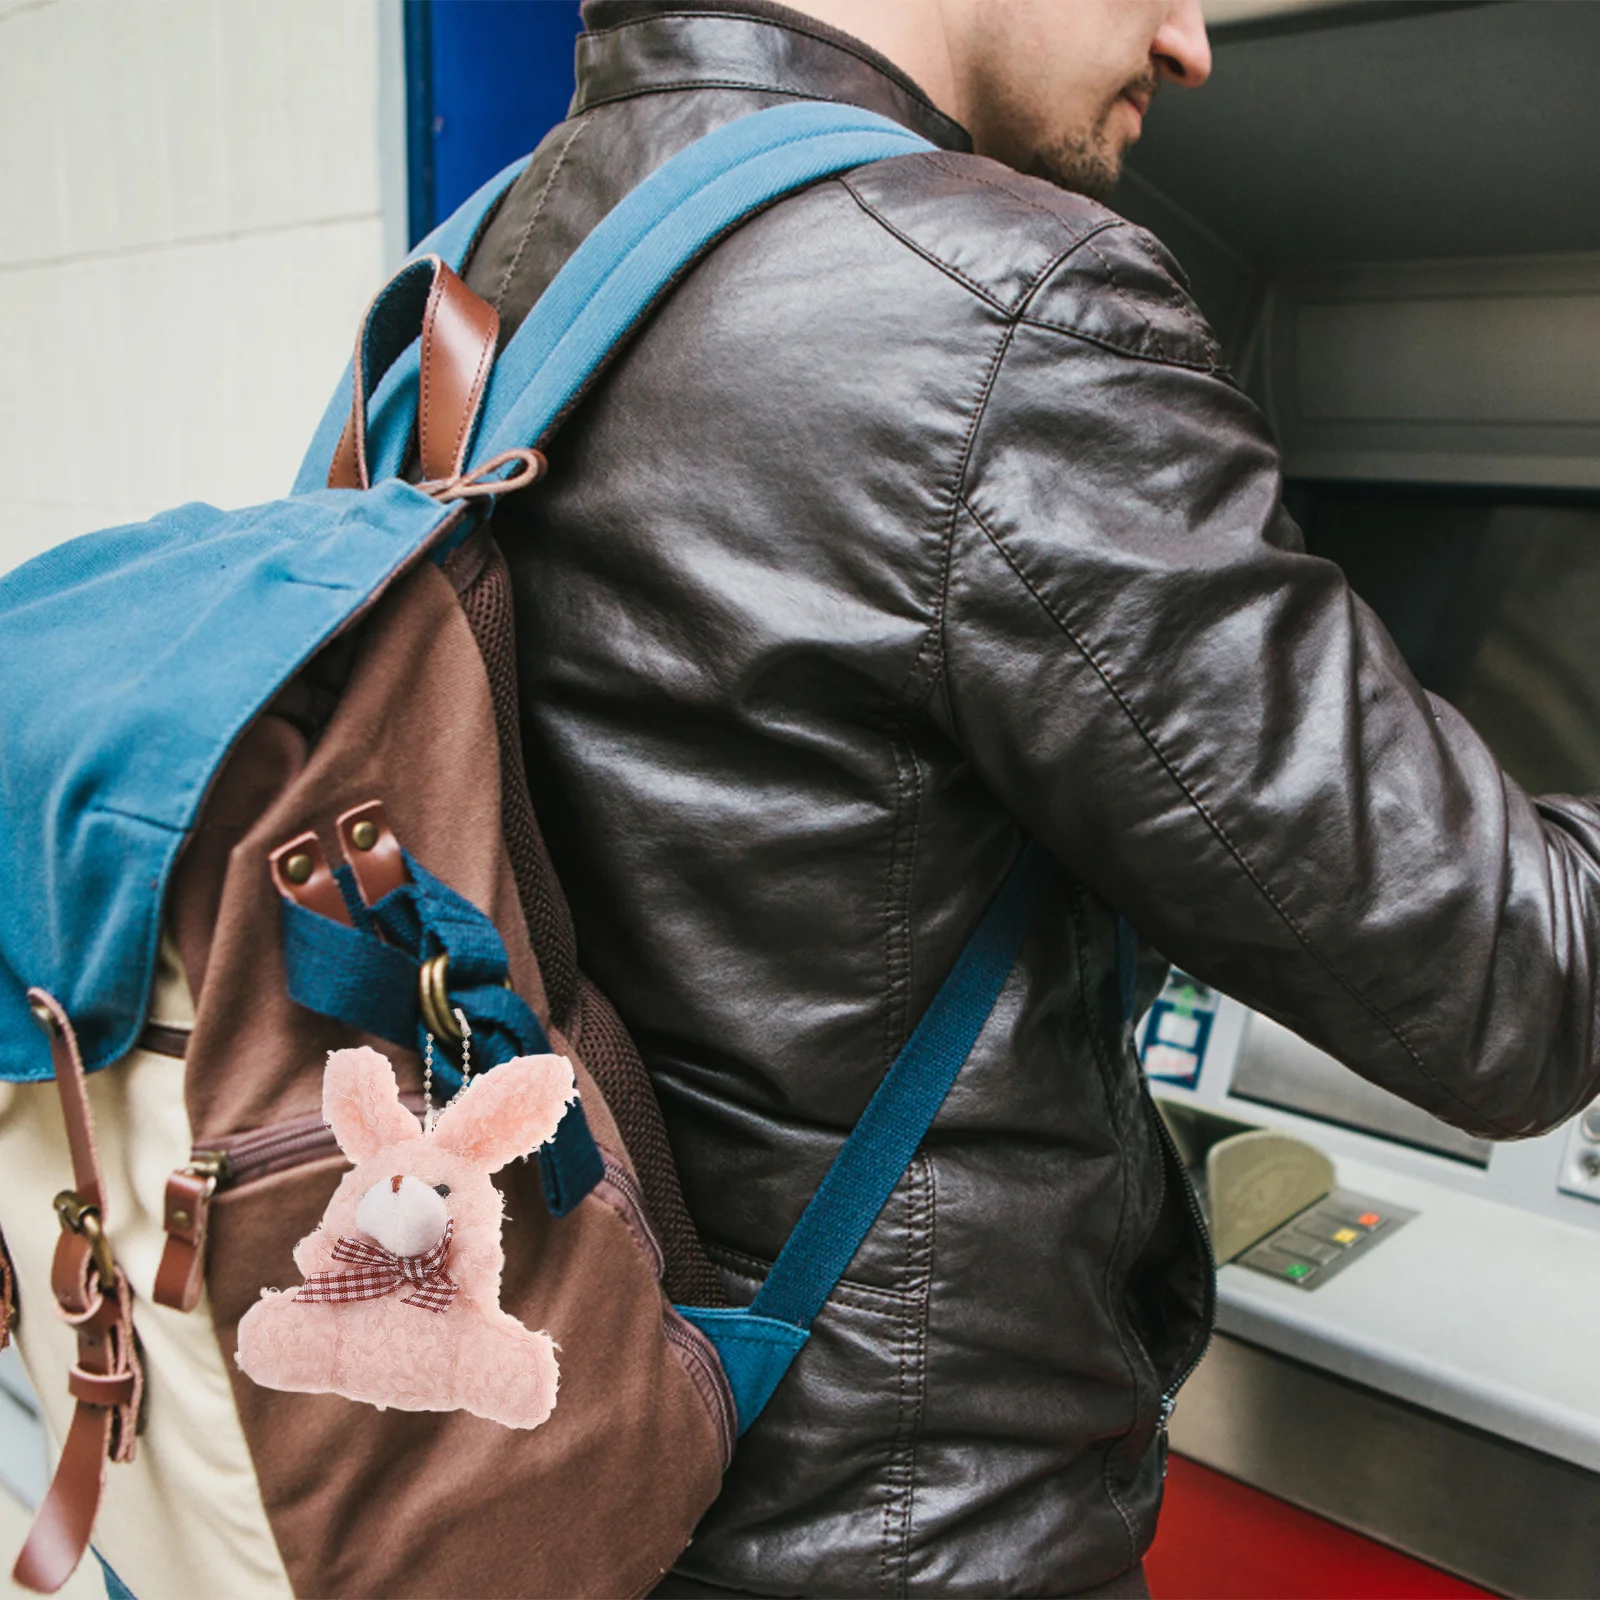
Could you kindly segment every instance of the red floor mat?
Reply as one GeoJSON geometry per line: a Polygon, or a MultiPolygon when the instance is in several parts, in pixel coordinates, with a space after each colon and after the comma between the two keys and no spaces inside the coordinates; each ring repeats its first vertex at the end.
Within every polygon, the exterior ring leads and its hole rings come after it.
{"type": "Polygon", "coordinates": [[[1486,1591],[1195,1463],[1173,1455],[1157,1537],[1145,1563],[1153,1600],[1370,1600],[1438,1600],[1484,1596],[1486,1591]]]}

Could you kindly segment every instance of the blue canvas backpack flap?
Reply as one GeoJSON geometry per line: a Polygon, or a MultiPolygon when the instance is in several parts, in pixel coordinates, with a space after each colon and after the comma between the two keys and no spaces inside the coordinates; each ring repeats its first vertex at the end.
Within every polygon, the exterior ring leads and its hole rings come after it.
{"type": "Polygon", "coordinates": [[[23,1354],[68,1450],[17,1570],[31,1588],[57,1587],[84,1549],[107,1459],[117,1464],[96,1547],[133,1594],[185,1591],[205,1554],[206,1589],[239,1593],[263,1579],[298,1593],[644,1593],[676,1558],[717,1491],[738,1435],[759,1416],[917,1148],[1000,994],[1030,921],[1043,862],[1024,853],[794,1230],[752,1306],[732,1306],[686,1211],[649,1076],[619,1017],[580,970],[570,914],[530,806],[518,731],[509,574],[490,534],[495,500],[535,483],[560,423],[652,306],[698,256],[760,207],[828,174],[926,148],[902,127],[848,107],[796,104],[744,117],[682,151],[618,205],[586,239],[497,358],[498,321],[456,275],[520,165],[498,176],[431,237],[376,299],[289,498],[239,512],[196,506],[61,546],[0,581],[0,1073],[17,1087],[0,1120],[0,1159],[57,1160],[54,1178],[0,1186],[0,1220],[23,1300],[46,1298],[114,1333],[92,1362],[20,1324],[23,1354]],[[364,1042],[389,1055],[410,1110],[515,1057],[554,1051],[573,1061],[579,1093],[537,1161],[505,1168],[505,1309],[561,1346],[560,1402],[536,1432],[502,1429],[466,1413],[388,1411],[254,1385],[233,1364],[237,1324],[263,1290],[297,1285],[293,1246],[314,1230],[346,1166],[322,1117],[327,1052],[364,1042]],[[215,1511],[172,1501],[183,1451],[212,1451],[211,1479],[248,1485],[215,1511]],[[179,1424],[175,1396],[207,1393],[219,1406],[200,1443],[179,1424]],[[136,1329],[146,1330],[150,1405],[141,1439],[136,1329]]]}

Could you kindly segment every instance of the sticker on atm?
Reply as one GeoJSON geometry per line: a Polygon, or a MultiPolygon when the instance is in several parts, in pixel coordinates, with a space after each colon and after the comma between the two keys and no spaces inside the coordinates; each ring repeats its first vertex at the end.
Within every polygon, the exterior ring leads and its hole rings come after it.
{"type": "Polygon", "coordinates": [[[1139,1051],[1148,1078],[1179,1087],[1193,1087],[1199,1079],[1219,1002],[1217,991],[1174,968],[1163,990],[1146,1015],[1139,1032],[1139,1051]]]}

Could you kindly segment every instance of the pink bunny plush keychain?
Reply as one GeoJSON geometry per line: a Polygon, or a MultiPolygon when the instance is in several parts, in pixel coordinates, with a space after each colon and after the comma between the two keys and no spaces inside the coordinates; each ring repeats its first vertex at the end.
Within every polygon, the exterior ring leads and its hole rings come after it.
{"type": "Polygon", "coordinates": [[[334,1392],[371,1405],[412,1410],[464,1410],[513,1428],[534,1428],[546,1420],[555,1404],[559,1368],[549,1335],[531,1331],[500,1308],[502,1199],[488,1176],[514,1158],[531,1153],[552,1136],[576,1091],[571,1063],[557,1055],[518,1057],[473,1078],[426,1133],[402,1103],[390,1061],[365,1047],[331,1052],[324,1077],[323,1115],[354,1167],[341,1182],[317,1230],[300,1241],[293,1255],[306,1283],[288,1292],[266,1291],[239,1324],[237,1361],[254,1381],[283,1391],[334,1392]]]}

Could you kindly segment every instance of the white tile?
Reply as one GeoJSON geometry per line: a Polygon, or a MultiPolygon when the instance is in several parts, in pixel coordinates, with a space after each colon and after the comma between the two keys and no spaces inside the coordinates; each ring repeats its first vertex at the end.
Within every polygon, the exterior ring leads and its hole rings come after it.
{"type": "Polygon", "coordinates": [[[0,263],[44,262],[362,215],[376,208],[378,188],[378,0],[53,0],[35,9],[0,9],[0,227],[0,263]]]}
{"type": "Polygon", "coordinates": [[[73,534],[140,518],[191,498],[238,505],[285,493],[384,267],[378,148],[379,0],[0,0],[0,436],[7,439],[11,486],[0,506],[0,571],[73,534]]]}
{"type": "Polygon", "coordinates": [[[374,217],[42,268],[0,271],[0,434],[23,469],[14,499],[0,503],[0,566],[7,566],[64,537],[196,499],[238,506],[286,493],[321,411],[342,369],[366,304],[382,281],[382,221],[374,217]]]}

